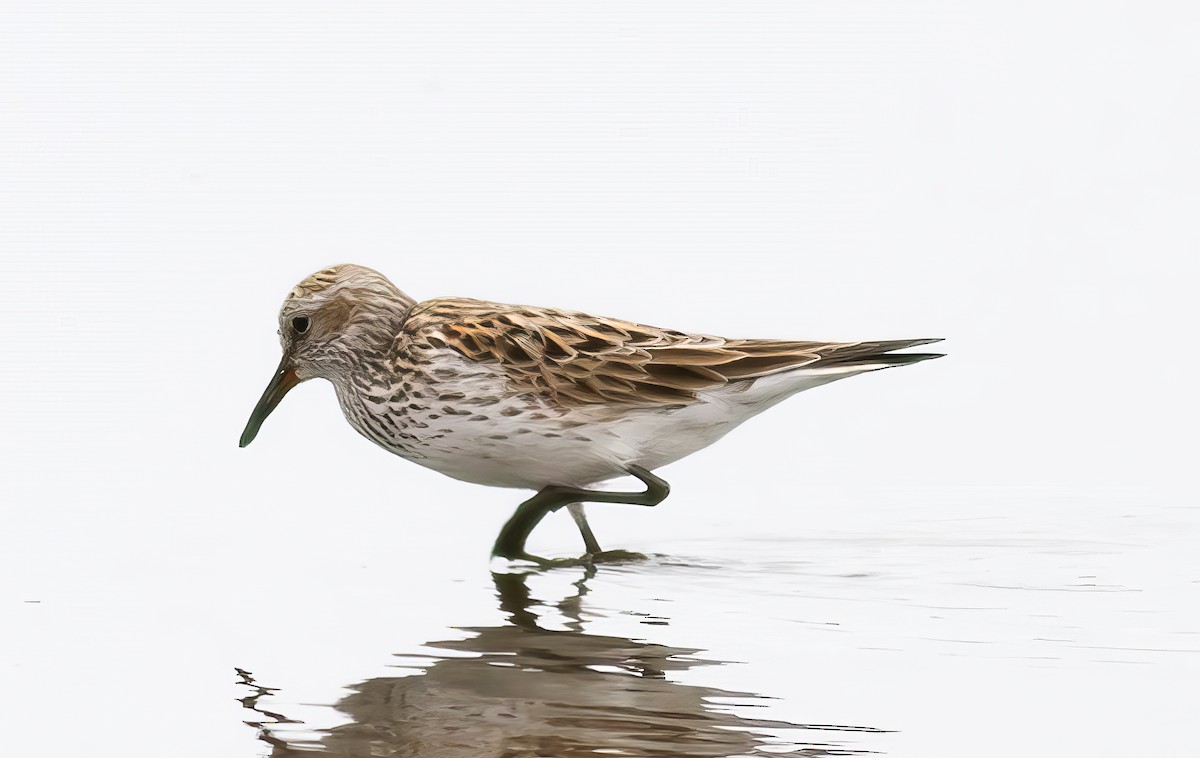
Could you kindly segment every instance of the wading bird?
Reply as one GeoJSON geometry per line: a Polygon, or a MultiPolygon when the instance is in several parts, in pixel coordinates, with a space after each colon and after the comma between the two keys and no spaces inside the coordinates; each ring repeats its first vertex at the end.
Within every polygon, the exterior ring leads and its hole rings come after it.
{"type": "Polygon", "coordinates": [[[891,352],[939,340],[927,339],[862,342],[829,342],[723,338],[682,332],[571,311],[452,298],[416,302],[378,272],[346,263],[325,269],[301,281],[286,297],[279,316],[283,360],[251,415],[239,442],[243,448],[255,438],[262,423],[291,388],[314,377],[331,381],[346,419],[361,434],[392,453],[457,479],[485,485],[537,490],[503,526],[492,551],[496,557],[535,559],[524,551],[527,537],[545,515],[566,505],[579,528],[589,557],[602,554],[582,508],[585,501],[655,506],[669,494],[668,484],[651,472],[711,444],[744,421],[796,393],[860,373],[937,358],[940,354],[891,352]],[[629,474],[643,482],[645,491],[620,493],[586,487],[629,474]]]}

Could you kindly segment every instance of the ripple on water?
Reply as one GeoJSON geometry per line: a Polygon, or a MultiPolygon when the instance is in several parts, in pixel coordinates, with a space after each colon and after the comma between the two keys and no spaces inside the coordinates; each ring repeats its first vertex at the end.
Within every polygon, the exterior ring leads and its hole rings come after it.
{"type": "MultiPolygon", "coordinates": [[[[500,606],[508,617],[508,624],[459,628],[468,638],[431,641],[424,648],[446,651],[445,657],[402,654],[402,666],[413,669],[412,675],[375,677],[349,686],[350,693],[334,705],[346,723],[316,732],[269,705],[276,692],[257,683],[250,672],[238,669],[241,682],[252,691],[241,701],[254,715],[245,722],[256,727],[272,758],[326,753],[349,758],[384,756],[420,756],[454,758],[602,755],[690,758],[747,755],[832,756],[862,754],[842,734],[884,732],[866,726],[794,723],[753,717],[751,710],[768,699],[757,694],[679,683],[671,674],[696,667],[723,664],[696,656],[698,650],[587,632],[580,601],[595,570],[587,570],[572,595],[552,603],[532,597],[525,574],[493,574],[500,606]],[[545,629],[537,611],[545,609],[566,617],[565,630],[545,629]]],[[[666,618],[647,615],[642,624],[665,625],[666,618]]]]}

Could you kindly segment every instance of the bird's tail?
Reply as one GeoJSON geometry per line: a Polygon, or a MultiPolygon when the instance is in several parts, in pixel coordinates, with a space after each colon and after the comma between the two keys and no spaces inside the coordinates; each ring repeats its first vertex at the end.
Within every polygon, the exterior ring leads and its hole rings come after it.
{"type": "Polygon", "coordinates": [[[848,345],[844,348],[832,350],[812,367],[826,367],[857,368],[869,370],[875,367],[882,368],[906,365],[936,358],[944,357],[944,353],[896,353],[892,351],[939,342],[943,338],[926,338],[922,339],[867,342],[848,345]]]}
{"type": "Polygon", "coordinates": [[[943,353],[897,353],[892,351],[939,342],[942,338],[926,338],[928,339],[896,340],[835,344],[829,344],[822,350],[820,359],[797,369],[795,373],[814,377],[822,376],[839,378],[865,372],[898,366],[902,366],[942,357],[943,353]]]}
{"type": "Polygon", "coordinates": [[[849,343],[797,343],[810,357],[803,364],[757,379],[748,391],[760,400],[754,411],[760,411],[787,397],[803,391],[864,373],[944,357],[939,353],[897,353],[892,351],[941,341],[940,339],[915,339],[849,343]],[[817,359],[811,360],[815,352],[817,359]]]}

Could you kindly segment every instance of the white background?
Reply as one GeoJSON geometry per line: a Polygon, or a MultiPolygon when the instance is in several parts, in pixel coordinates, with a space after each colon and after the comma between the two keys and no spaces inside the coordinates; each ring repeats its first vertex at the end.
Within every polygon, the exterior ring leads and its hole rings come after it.
{"type": "MultiPolygon", "coordinates": [[[[446,586],[420,588],[425,576],[478,578],[492,536],[520,494],[457,483],[385,455],[348,429],[326,384],[296,389],[245,451],[234,442],[278,359],[275,313],[287,289],[310,272],[341,261],[374,266],[416,298],[449,295],[575,308],[674,328],[733,336],[844,340],[944,336],[948,359],[829,386],[791,401],[665,472],[676,494],[653,513],[617,509],[594,517],[604,541],[650,549],[671,538],[747,532],[804,535],[818,523],[846,529],[882,517],[903,528],[905,502],[960,503],[1002,517],[1012,502],[1038,533],[1038,502],[1058,502],[1046,533],[1094,532],[1098,502],[1136,518],[1141,503],[1194,509],[1200,146],[1200,12],[1184,2],[840,2],[640,3],[4,2],[0,3],[0,315],[3,319],[0,623],[19,640],[0,649],[0,737],[20,755],[68,755],[45,734],[75,731],[94,755],[143,756],[186,733],[171,755],[253,755],[234,703],[229,668],[292,655],[258,613],[339,598],[356,611],[343,571],[360,562],[433,609],[415,642],[466,619],[436,616],[455,601],[446,586]],[[153,717],[157,690],[172,690],[174,719],[153,717]],[[199,661],[186,679],[169,673],[183,661],[199,661]]],[[[1191,583],[1162,601],[1182,631],[1197,629],[1194,510],[1186,510],[1189,533],[1163,527],[1164,553],[1148,530],[1133,568],[1191,583]]],[[[572,538],[565,519],[538,534],[545,546],[572,538]]],[[[327,677],[335,685],[358,675],[341,660],[327,677]]]]}

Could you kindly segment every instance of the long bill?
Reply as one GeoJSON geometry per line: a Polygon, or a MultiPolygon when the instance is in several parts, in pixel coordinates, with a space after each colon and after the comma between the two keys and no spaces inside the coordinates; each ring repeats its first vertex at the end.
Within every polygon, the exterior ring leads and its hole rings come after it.
{"type": "Polygon", "coordinates": [[[301,381],[290,365],[289,356],[285,354],[274,375],[250,416],[247,424],[240,438],[239,447],[244,448],[254,440],[262,424],[287,393],[301,381]]]}

